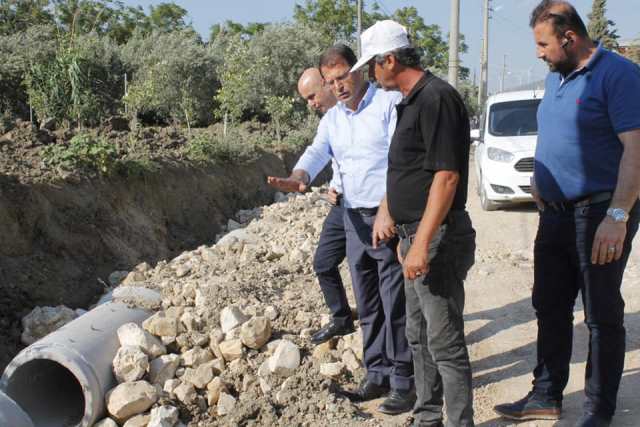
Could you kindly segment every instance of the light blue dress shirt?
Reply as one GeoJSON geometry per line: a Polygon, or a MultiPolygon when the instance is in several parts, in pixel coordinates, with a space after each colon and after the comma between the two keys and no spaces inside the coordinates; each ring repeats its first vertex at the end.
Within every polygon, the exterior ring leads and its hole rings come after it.
{"type": "Polygon", "coordinates": [[[305,169],[312,181],[330,160],[334,159],[337,165],[337,171],[342,185],[343,205],[347,208],[371,208],[379,205],[386,192],[386,175],[388,163],[388,151],[395,128],[397,119],[395,106],[401,101],[402,95],[398,92],[387,92],[370,84],[356,111],[351,110],[340,101],[324,115],[320,122],[314,141],[306,150],[293,169],[305,169]]]}

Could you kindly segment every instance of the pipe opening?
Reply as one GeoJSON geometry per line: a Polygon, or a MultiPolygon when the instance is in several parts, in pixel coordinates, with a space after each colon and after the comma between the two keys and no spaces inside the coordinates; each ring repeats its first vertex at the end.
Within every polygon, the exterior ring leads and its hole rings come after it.
{"type": "Polygon", "coordinates": [[[81,384],[72,372],[62,365],[54,361],[46,359],[35,359],[20,366],[12,373],[5,392],[31,417],[35,427],[72,427],[80,424],[83,418],[85,410],[85,400],[81,384]]]}

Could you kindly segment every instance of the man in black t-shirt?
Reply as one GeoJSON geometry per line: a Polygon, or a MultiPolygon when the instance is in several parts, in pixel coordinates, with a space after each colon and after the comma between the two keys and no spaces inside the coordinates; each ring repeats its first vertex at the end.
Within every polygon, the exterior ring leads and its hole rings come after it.
{"type": "Polygon", "coordinates": [[[409,44],[404,27],[392,21],[380,21],[362,34],[363,55],[356,66],[369,65],[369,74],[385,89],[400,91],[405,97],[397,107],[398,121],[389,151],[386,203],[401,240],[398,251],[405,278],[407,321],[406,332],[413,355],[417,400],[414,410],[414,426],[442,426],[443,397],[446,402],[448,426],[473,426],[471,370],[465,341],[463,316],[464,296],[463,280],[474,261],[475,233],[466,208],[470,140],[469,121],[463,101],[455,89],[420,66],[420,56],[409,44]]]}

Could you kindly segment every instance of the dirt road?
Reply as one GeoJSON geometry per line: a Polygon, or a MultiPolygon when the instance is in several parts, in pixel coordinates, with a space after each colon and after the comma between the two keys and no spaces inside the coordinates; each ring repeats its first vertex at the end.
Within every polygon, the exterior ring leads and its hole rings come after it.
{"type": "MultiPolygon", "coordinates": [[[[468,206],[477,234],[476,263],[469,275],[466,284],[466,303],[465,316],[466,336],[472,361],[474,380],[474,404],[476,425],[480,427],[511,426],[517,424],[499,418],[492,410],[494,404],[518,400],[530,390],[536,355],[536,322],[530,299],[533,282],[533,243],[537,227],[538,214],[532,205],[491,212],[484,212],[475,193],[475,177],[471,177],[468,206]]],[[[618,427],[640,426],[640,302],[640,239],[636,238],[636,244],[626,271],[623,287],[626,306],[627,349],[625,367],[618,400],[618,410],[612,425],[618,427]]],[[[546,421],[530,421],[519,424],[528,427],[573,426],[582,413],[584,378],[588,340],[588,331],[585,325],[581,302],[579,297],[575,306],[574,346],[569,384],[566,388],[562,419],[556,422],[546,421]]],[[[399,425],[405,419],[381,417],[380,422],[385,425],[399,425]]],[[[379,417],[374,410],[376,404],[366,406],[375,417],[379,417]]]]}
{"type": "MultiPolygon", "coordinates": [[[[473,193],[475,182],[470,182],[469,208],[477,233],[477,262],[466,283],[466,335],[472,360],[474,378],[476,422],[479,427],[507,426],[514,424],[500,419],[491,410],[495,404],[519,399],[529,391],[536,354],[536,322],[530,299],[533,280],[533,242],[537,228],[538,213],[530,206],[514,209],[486,212],[481,209],[478,198],[473,193]]],[[[637,237],[624,280],[623,291],[626,303],[627,350],[625,367],[618,402],[618,409],[613,426],[640,426],[640,412],[638,396],[640,396],[640,288],[638,284],[640,277],[640,241],[637,237]]],[[[570,378],[565,394],[562,419],[558,422],[530,422],[523,425],[538,426],[573,426],[582,412],[583,393],[588,337],[581,304],[579,298],[575,308],[574,347],[570,378]]]]}

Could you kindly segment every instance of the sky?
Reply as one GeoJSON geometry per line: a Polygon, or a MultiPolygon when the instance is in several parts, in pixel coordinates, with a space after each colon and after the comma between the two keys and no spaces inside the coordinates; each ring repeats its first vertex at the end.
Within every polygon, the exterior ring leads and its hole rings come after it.
{"type": "MultiPolygon", "coordinates": [[[[528,26],[529,14],[540,0],[491,0],[492,13],[490,23],[489,44],[489,89],[491,93],[498,90],[502,73],[505,67],[505,88],[543,79],[547,71],[546,65],[536,58],[531,30],[528,26]]],[[[204,38],[208,37],[210,27],[214,24],[230,20],[245,24],[249,22],[291,22],[295,3],[302,4],[303,0],[173,0],[189,12],[189,21],[204,38]]],[[[464,36],[469,49],[461,58],[462,64],[471,70],[471,76],[476,72],[479,81],[479,68],[482,39],[482,0],[460,0],[460,31],[464,36]]],[[[450,0],[377,0],[384,12],[393,13],[397,8],[414,5],[427,24],[437,24],[448,34],[450,15],[450,0]]],[[[607,5],[607,17],[614,22],[622,40],[640,38],[640,0],[608,0],[607,5]]],[[[587,14],[591,11],[592,0],[572,0],[574,5],[587,24],[587,14]]],[[[143,6],[148,12],[148,6],[158,4],[164,0],[125,0],[126,5],[143,6]]],[[[372,4],[373,0],[364,0],[365,6],[372,4]]]]}

